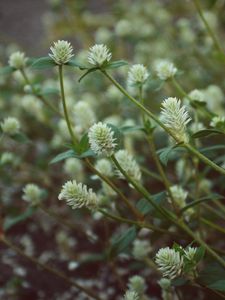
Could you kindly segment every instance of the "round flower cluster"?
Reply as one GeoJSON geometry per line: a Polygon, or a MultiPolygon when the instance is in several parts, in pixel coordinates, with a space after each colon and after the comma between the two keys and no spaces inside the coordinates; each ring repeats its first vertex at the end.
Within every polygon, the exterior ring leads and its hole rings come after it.
{"type": "Polygon", "coordinates": [[[138,294],[134,291],[132,291],[128,290],[125,294],[124,296],[124,300],[139,300],[140,299],[138,294]]]}
{"type": "MultiPolygon", "coordinates": [[[[120,150],[116,152],[115,156],[123,170],[127,173],[127,175],[136,181],[140,181],[141,179],[141,171],[139,166],[131,154],[126,150],[120,150]]],[[[120,178],[124,179],[124,177],[122,173],[118,170],[116,170],[117,176],[120,178]]]]}
{"type": "Polygon", "coordinates": [[[24,53],[19,51],[17,52],[16,52],[10,55],[9,60],[8,62],[10,66],[16,69],[23,69],[26,65],[27,58],[26,58],[24,53]]]}
{"type": "Polygon", "coordinates": [[[67,204],[73,208],[71,209],[75,209],[79,208],[84,207],[91,209],[96,209],[98,206],[98,201],[97,196],[93,191],[92,189],[88,189],[87,186],[82,184],[83,183],[77,183],[74,179],[73,181],[69,181],[65,183],[62,187],[62,189],[58,197],[59,200],[66,200],[67,204]]]}
{"type": "Polygon", "coordinates": [[[132,254],[136,260],[142,260],[146,258],[150,252],[151,251],[151,247],[148,241],[144,240],[142,240],[136,239],[133,244],[132,254]]]}
{"type": "Polygon", "coordinates": [[[103,65],[105,63],[110,61],[112,56],[112,55],[107,47],[108,46],[106,46],[102,44],[97,44],[91,47],[90,48],[88,54],[88,62],[93,65],[98,67],[103,65]]]}
{"type": "Polygon", "coordinates": [[[203,92],[197,89],[195,89],[191,91],[188,95],[190,99],[196,101],[201,102],[205,102],[205,96],[203,92]]]}
{"type": "Polygon", "coordinates": [[[225,129],[225,117],[223,116],[215,116],[217,117],[213,117],[210,123],[210,126],[215,127],[219,129],[225,129]]]}
{"type": "Polygon", "coordinates": [[[110,127],[105,124],[101,122],[98,123],[93,125],[89,130],[88,134],[90,146],[94,153],[98,154],[96,155],[100,155],[111,156],[114,152],[115,148],[117,144],[115,142],[114,134],[110,127]]]}
{"type": "Polygon", "coordinates": [[[1,124],[1,126],[3,133],[10,134],[8,135],[13,135],[17,133],[18,133],[18,132],[20,128],[20,124],[18,120],[16,118],[12,117],[9,117],[5,118],[1,124]]]}
{"type": "Polygon", "coordinates": [[[146,68],[141,64],[134,64],[130,69],[128,73],[128,84],[129,86],[142,85],[144,84],[149,76],[149,74],[146,68]]]}
{"type": "Polygon", "coordinates": [[[22,199],[28,202],[33,206],[35,206],[39,204],[42,197],[42,191],[39,187],[38,185],[32,183],[28,183],[23,189],[23,194],[22,199]]]}
{"type": "Polygon", "coordinates": [[[97,170],[98,171],[105,176],[109,177],[113,176],[113,170],[111,162],[107,159],[103,158],[104,159],[100,159],[96,162],[95,167],[97,170]]]}
{"type": "Polygon", "coordinates": [[[144,293],[146,289],[146,287],[145,280],[140,276],[136,275],[129,278],[129,282],[128,286],[130,291],[134,291],[141,297],[144,293]]]}
{"type": "Polygon", "coordinates": [[[0,163],[3,165],[4,164],[9,164],[13,162],[15,158],[14,154],[10,152],[3,152],[0,159],[0,163]]]}
{"type": "Polygon", "coordinates": [[[173,134],[179,142],[188,142],[188,137],[186,133],[186,126],[191,120],[184,106],[181,106],[181,101],[176,98],[170,97],[166,99],[165,99],[162,104],[161,115],[161,119],[164,124],[173,134]]]}
{"type": "Polygon", "coordinates": [[[172,62],[166,60],[162,60],[158,62],[157,62],[155,67],[157,76],[162,80],[166,80],[172,78],[177,73],[177,69],[172,62]]]}
{"type": "Polygon", "coordinates": [[[171,280],[181,275],[183,271],[184,261],[182,255],[178,252],[173,249],[171,249],[168,247],[164,248],[162,248],[157,252],[155,261],[158,266],[158,269],[162,272],[163,276],[171,280]]]}
{"type": "Polygon", "coordinates": [[[58,42],[54,42],[54,46],[51,46],[50,49],[52,53],[49,53],[49,56],[54,60],[56,64],[61,65],[65,64],[75,55],[71,52],[73,52],[73,49],[71,45],[72,44],[67,41],[61,40],[56,41],[58,42]]]}

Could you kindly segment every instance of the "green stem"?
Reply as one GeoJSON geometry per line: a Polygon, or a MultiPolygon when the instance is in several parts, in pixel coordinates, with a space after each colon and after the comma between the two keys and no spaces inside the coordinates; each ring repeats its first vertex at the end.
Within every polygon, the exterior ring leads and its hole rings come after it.
{"type": "Polygon", "coordinates": [[[132,186],[149,201],[154,208],[163,216],[167,219],[171,220],[171,218],[175,219],[174,218],[171,213],[169,213],[155,203],[151,197],[151,196],[147,190],[141,185],[139,184],[130,177],[122,168],[114,155],[111,156],[112,161],[118,169],[132,186]]]}
{"type": "Polygon", "coordinates": [[[222,233],[225,234],[225,229],[218,225],[202,217],[201,219],[200,217],[200,221],[209,226],[222,233]]]}
{"type": "Polygon", "coordinates": [[[162,178],[157,174],[154,172],[150,171],[144,167],[142,165],[141,167],[141,171],[147,175],[148,175],[153,178],[157,180],[162,182],[162,178]]]}
{"type": "Polygon", "coordinates": [[[49,272],[62,279],[70,285],[75,287],[86,294],[87,295],[94,299],[99,300],[101,300],[101,298],[96,295],[95,294],[95,293],[77,283],[69,278],[63,273],[45,264],[43,264],[36,259],[36,258],[29,256],[19,248],[13,244],[5,237],[1,236],[0,241],[1,239],[1,242],[11,249],[15,251],[16,253],[30,261],[37,266],[49,272]]]}
{"type": "Polygon", "coordinates": [[[58,116],[63,117],[63,115],[51,104],[41,95],[37,93],[33,85],[29,79],[24,69],[20,69],[20,71],[26,83],[26,84],[30,86],[33,94],[44,104],[57,114],[58,116]]]}
{"type": "Polygon", "coordinates": [[[64,86],[63,79],[63,65],[59,65],[59,77],[60,83],[61,95],[63,107],[64,113],[65,118],[67,125],[72,141],[75,146],[78,146],[79,142],[75,135],[74,134],[71,123],[70,121],[65,98],[64,86]]]}
{"type": "MultiPolygon", "coordinates": [[[[176,137],[171,131],[171,130],[166,127],[153,113],[146,108],[134,98],[130,95],[127,92],[116,80],[114,80],[112,76],[108,74],[105,70],[101,70],[101,71],[117,88],[127,97],[137,106],[142,110],[151,118],[161,127],[171,136],[172,136],[177,143],[181,143],[180,142],[176,137]]],[[[181,145],[186,148],[193,154],[199,158],[203,162],[222,174],[225,175],[225,169],[224,169],[220,167],[203,155],[197,150],[189,144],[186,143],[181,145]]]]}
{"type": "Polygon", "coordinates": [[[111,180],[102,174],[92,165],[88,159],[85,159],[85,161],[90,170],[94,173],[110,186],[121,198],[122,200],[129,209],[134,215],[137,219],[142,220],[144,216],[132,205],[126,197],[114,184],[111,180]]]}
{"type": "Polygon", "coordinates": [[[211,28],[208,23],[203,13],[202,8],[199,2],[199,0],[193,0],[195,6],[199,15],[199,16],[204,24],[206,29],[208,32],[208,33],[212,39],[216,50],[218,51],[218,53],[222,54],[223,58],[225,58],[225,54],[216,36],[211,28]]]}

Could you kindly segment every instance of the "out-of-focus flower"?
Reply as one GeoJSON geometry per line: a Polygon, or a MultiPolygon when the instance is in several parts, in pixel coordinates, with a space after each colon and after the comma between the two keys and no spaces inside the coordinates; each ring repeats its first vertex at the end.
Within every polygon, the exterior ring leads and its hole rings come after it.
{"type": "Polygon", "coordinates": [[[96,66],[101,66],[105,63],[110,61],[112,56],[111,52],[109,50],[106,45],[101,44],[97,44],[93,46],[89,49],[88,56],[88,62],[93,65],[96,66]]]}
{"type": "Polygon", "coordinates": [[[144,278],[140,276],[136,275],[134,276],[133,276],[129,278],[129,282],[128,284],[129,290],[134,291],[141,297],[144,293],[146,289],[146,286],[144,278]]]}
{"type": "Polygon", "coordinates": [[[12,163],[15,159],[15,157],[13,153],[9,152],[3,152],[1,156],[0,161],[2,165],[4,164],[8,164],[12,163]]]}
{"type": "Polygon", "coordinates": [[[124,300],[140,300],[139,296],[135,291],[131,291],[129,290],[125,293],[124,298],[124,300]]]}
{"type": "Polygon", "coordinates": [[[162,61],[157,61],[155,64],[156,73],[158,77],[162,80],[166,80],[172,78],[177,73],[177,69],[172,62],[165,60],[160,60],[162,61]]]}
{"type": "Polygon", "coordinates": [[[149,74],[145,66],[141,64],[135,64],[129,69],[128,76],[128,85],[132,86],[139,85],[143,85],[146,81],[149,76],[149,74]]]}
{"type": "Polygon", "coordinates": [[[86,130],[96,122],[96,117],[94,112],[90,104],[84,101],[80,101],[76,103],[74,107],[74,113],[75,121],[77,129],[82,132],[86,130]]]}
{"type": "Polygon", "coordinates": [[[23,189],[23,194],[22,199],[28,202],[33,206],[35,206],[39,204],[41,200],[42,196],[42,191],[38,185],[32,183],[28,183],[23,189]]]}
{"type": "Polygon", "coordinates": [[[225,117],[223,116],[215,116],[217,117],[213,117],[210,123],[210,126],[215,127],[219,129],[225,129],[225,117]]]}
{"type": "Polygon", "coordinates": [[[5,118],[1,124],[1,126],[3,133],[10,134],[8,135],[13,135],[17,133],[18,133],[18,132],[20,128],[20,124],[18,120],[16,118],[12,117],[9,117],[5,118]]]}
{"type": "Polygon", "coordinates": [[[205,100],[204,93],[201,91],[197,89],[195,89],[191,91],[188,95],[191,100],[201,102],[205,102],[205,100]]]}
{"type": "Polygon", "coordinates": [[[84,177],[83,168],[81,161],[75,158],[67,158],[65,162],[63,167],[65,172],[66,173],[72,177],[79,181],[83,180],[84,177]]]}
{"type": "Polygon", "coordinates": [[[132,253],[135,259],[139,260],[143,260],[147,257],[151,250],[151,247],[149,242],[145,240],[142,240],[136,239],[133,244],[133,246],[132,253]]]}
{"type": "Polygon", "coordinates": [[[26,65],[27,58],[25,57],[25,53],[18,51],[16,52],[11,54],[9,58],[9,61],[8,62],[10,66],[16,69],[23,69],[26,65]]]}
{"type": "Polygon", "coordinates": [[[107,159],[103,159],[105,158],[101,159],[100,159],[96,162],[95,167],[99,172],[105,176],[109,177],[113,176],[113,170],[111,162],[107,159]]]}
{"type": "Polygon", "coordinates": [[[188,260],[193,262],[194,259],[197,251],[197,248],[195,247],[188,247],[188,249],[186,250],[184,250],[184,254],[185,256],[188,260]]]}

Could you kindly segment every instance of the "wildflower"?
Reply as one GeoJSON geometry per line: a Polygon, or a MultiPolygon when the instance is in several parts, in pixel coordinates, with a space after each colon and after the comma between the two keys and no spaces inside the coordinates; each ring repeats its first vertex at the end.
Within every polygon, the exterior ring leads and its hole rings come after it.
{"type": "Polygon", "coordinates": [[[108,160],[103,158],[103,159],[98,160],[96,164],[95,163],[95,167],[97,170],[98,171],[105,176],[109,177],[113,176],[113,171],[111,162],[108,160]]]}
{"type": "Polygon", "coordinates": [[[170,186],[170,191],[176,204],[181,208],[185,206],[186,204],[186,200],[188,193],[188,192],[184,190],[181,186],[175,185],[171,187],[170,186]]]}
{"type": "MultiPolygon", "coordinates": [[[[136,181],[140,181],[141,179],[141,173],[139,165],[137,163],[131,154],[129,154],[127,150],[120,150],[116,152],[115,156],[123,170],[127,173],[127,175],[136,181]]],[[[123,179],[124,177],[122,173],[118,170],[116,170],[117,175],[118,177],[123,179]]]]}
{"type": "Polygon", "coordinates": [[[181,252],[177,252],[173,249],[171,249],[168,247],[164,248],[162,248],[157,252],[156,257],[156,264],[158,265],[158,269],[162,272],[163,276],[171,280],[181,275],[183,270],[183,258],[180,253],[181,252]]]}
{"type": "Polygon", "coordinates": [[[28,202],[33,206],[38,205],[40,202],[42,195],[42,191],[39,187],[38,185],[32,183],[28,183],[23,189],[23,194],[22,199],[28,202]]]}
{"type": "Polygon", "coordinates": [[[225,129],[225,117],[223,116],[215,116],[217,117],[213,117],[210,123],[210,126],[215,127],[219,129],[225,129]]]}
{"type": "Polygon", "coordinates": [[[139,260],[143,260],[147,257],[151,250],[151,247],[148,241],[144,240],[137,240],[139,239],[135,240],[133,244],[132,255],[133,255],[135,259],[139,260]]]}
{"type": "Polygon", "coordinates": [[[191,91],[188,95],[191,100],[201,102],[205,102],[205,97],[203,92],[197,89],[195,89],[191,91]]]}
{"type": "Polygon", "coordinates": [[[132,86],[140,84],[141,85],[143,85],[146,81],[149,76],[149,74],[146,68],[141,64],[136,64],[131,67],[128,73],[128,85],[132,86]]]}
{"type": "Polygon", "coordinates": [[[111,156],[113,153],[117,144],[115,142],[114,134],[110,127],[105,124],[101,122],[98,123],[93,125],[89,130],[88,134],[90,146],[94,153],[98,155],[102,155],[111,156]]]}
{"type": "Polygon", "coordinates": [[[197,248],[195,247],[188,247],[188,249],[186,250],[184,250],[185,259],[186,257],[188,260],[193,262],[194,259],[196,254],[197,248]]]}
{"type": "Polygon", "coordinates": [[[132,291],[128,290],[125,294],[124,296],[124,300],[139,300],[140,298],[138,294],[134,291],[132,291]]]}
{"type": "Polygon", "coordinates": [[[12,117],[9,117],[5,118],[1,124],[1,126],[3,133],[10,134],[8,135],[13,135],[17,133],[18,133],[18,132],[20,128],[20,124],[18,120],[16,118],[12,117]]]}
{"type": "Polygon", "coordinates": [[[93,65],[98,67],[103,65],[105,63],[110,61],[112,56],[112,55],[109,51],[109,50],[105,45],[101,44],[96,44],[90,48],[88,54],[88,62],[93,65]]]}
{"type": "Polygon", "coordinates": [[[1,156],[0,161],[2,165],[5,164],[9,164],[13,162],[15,158],[14,154],[10,152],[3,152],[1,156]]]}
{"type": "Polygon", "coordinates": [[[62,40],[58,40],[57,42],[54,42],[54,46],[51,46],[50,49],[52,53],[49,53],[49,56],[54,60],[56,64],[61,65],[66,64],[74,55],[73,53],[72,55],[73,49],[70,42],[62,40]]]}
{"type": "Polygon", "coordinates": [[[186,133],[186,125],[190,122],[191,118],[189,116],[187,111],[186,111],[184,106],[181,106],[181,101],[176,98],[170,97],[163,101],[162,106],[161,113],[162,117],[162,121],[166,127],[171,130],[171,132],[179,142],[188,142],[188,137],[186,133]]]}
{"type": "Polygon", "coordinates": [[[78,209],[76,208],[86,207],[90,209],[96,209],[98,205],[98,201],[97,196],[93,191],[92,189],[88,189],[86,185],[84,185],[81,183],[77,183],[76,180],[72,180],[74,181],[69,181],[65,183],[62,187],[62,189],[58,197],[59,200],[66,200],[67,204],[73,208],[71,209],[78,209]]]}
{"type": "Polygon", "coordinates": [[[65,163],[64,164],[63,168],[65,172],[65,173],[78,180],[83,180],[84,175],[83,172],[83,166],[80,160],[71,157],[71,158],[66,159],[65,163]]]}
{"type": "Polygon", "coordinates": [[[166,60],[162,60],[156,63],[156,72],[158,77],[162,80],[166,80],[172,78],[177,73],[177,69],[172,62],[166,60]]]}
{"type": "Polygon", "coordinates": [[[90,104],[84,101],[80,101],[76,103],[74,107],[74,111],[75,121],[77,125],[80,129],[80,131],[84,131],[86,130],[96,122],[96,117],[94,113],[92,108],[91,108],[90,104]]]}
{"type": "Polygon", "coordinates": [[[23,69],[26,65],[27,58],[26,58],[24,53],[19,51],[17,51],[10,55],[9,60],[8,62],[10,66],[16,69],[23,69]]]}
{"type": "Polygon", "coordinates": [[[142,296],[144,293],[146,289],[146,287],[145,280],[140,276],[136,275],[129,278],[129,282],[128,286],[130,291],[134,291],[140,296],[142,296]]]}

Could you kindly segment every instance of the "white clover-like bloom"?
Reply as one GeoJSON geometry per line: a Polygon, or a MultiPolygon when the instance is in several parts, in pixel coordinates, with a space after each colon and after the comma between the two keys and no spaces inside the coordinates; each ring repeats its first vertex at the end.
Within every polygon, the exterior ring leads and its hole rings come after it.
{"type": "Polygon", "coordinates": [[[129,69],[128,76],[128,85],[130,86],[134,86],[138,84],[139,84],[143,85],[146,81],[149,76],[149,74],[145,66],[141,64],[135,64],[129,69]]]}
{"type": "Polygon", "coordinates": [[[225,128],[225,117],[223,116],[215,116],[217,117],[213,117],[210,123],[210,126],[220,128],[225,128]]]}
{"type": "Polygon", "coordinates": [[[149,242],[145,240],[142,240],[136,239],[133,243],[132,255],[133,255],[135,259],[139,260],[143,260],[144,259],[148,256],[151,251],[151,247],[149,242]]]}
{"type": "Polygon", "coordinates": [[[177,69],[172,62],[171,62],[167,60],[161,60],[157,62],[156,63],[155,67],[157,76],[162,80],[166,80],[172,78],[177,73],[177,69]]]}
{"type": "Polygon", "coordinates": [[[16,118],[12,117],[9,117],[5,118],[1,124],[1,126],[3,133],[10,134],[8,135],[13,135],[17,133],[18,133],[18,132],[20,128],[20,124],[18,120],[16,118]]]}
{"type": "Polygon", "coordinates": [[[186,258],[190,261],[193,261],[195,257],[196,251],[197,253],[197,248],[195,247],[188,247],[188,249],[186,250],[184,250],[184,254],[186,258]]]}
{"type": "Polygon", "coordinates": [[[41,200],[42,196],[42,191],[39,187],[38,185],[32,183],[28,183],[23,189],[23,194],[22,199],[28,202],[32,205],[34,206],[39,204],[41,200]]]}
{"type": "Polygon", "coordinates": [[[65,164],[64,162],[63,168],[65,172],[65,173],[79,181],[82,181],[84,177],[83,168],[83,166],[80,160],[71,157],[71,158],[66,159],[65,164]]]}
{"type": "Polygon", "coordinates": [[[140,300],[140,298],[138,294],[134,291],[132,291],[128,290],[125,294],[124,296],[124,300],[140,300]]]}
{"type": "Polygon", "coordinates": [[[179,208],[183,208],[186,204],[186,199],[188,195],[188,192],[184,190],[181,186],[175,185],[171,187],[170,186],[170,191],[176,204],[177,204],[179,208]]]}
{"type": "Polygon", "coordinates": [[[94,46],[90,47],[88,54],[88,62],[93,65],[96,66],[101,66],[105,63],[110,61],[112,56],[111,52],[109,50],[106,45],[100,44],[95,44],[94,46]]]}
{"type": "Polygon", "coordinates": [[[128,284],[129,290],[134,291],[140,296],[142,296],[144,293],[146,289],[146,286],[144,278],[140,276],[136,275],[133,276],[129,278],[129,282],[128,284]]]}
{"type": "Polygon", "coordinates": [[[27,111],[27,113],[31,114],[35,116],[40,120],[44,120],[44,114],[43,107],[43,103],[39,101],[38,100],[35,96],[31,95],[25,95],[22,99],[21,103],[23,108],[27,111]]]}
{"type": "Polygon", "coordinates": [[[103,158],[101,159],[100,159],[96,162],[95,167],[97,170],[98,171],[105,176],[109,177],[113,176],[113,170],[111,162],[107,159],[103,158]]]}
{"type": "Polygon", "coordinates": [[[84,207],[91,209],[96,209],[98,206],[98,200],[97,196],[93,191],[92,189],[88,189],[87,186],[81,183],[77,183],[76,180],[72,180],[74,181],[69,181],[65,183],[62,187],[62,189],[58,197],[59,200],[66,200],[67,204],[73,208],[71,209],[75,209],[79,208],[84,207]]]}
{"type": "Polygon", "coordinates": [[[77,126],[80,130],[78,131],[82,132],[86,130],[96,122],[96,117],[94,112],[90,104],[84,101],[80,101],[76,103],[73,110],[74,112],[75,122],[77,126]]]}
{"type": "Polygon", "coordinates": [[[132,32],[132,24],[129,20],[123,19],[119,21],[118,21],[115,26],[115,32],[117,35],[122,37],[130,35],[132,32]]]}
{"type": "Polygon", "coordinates": [[[16,69],[23,69],[26,65],[27,58],[25,57],[25,53],[18,51],[16,52],[11,54],[9,58],[9,61],[8,62],[10,66],[16,69]]]}
{"type": "Polygon", "coordinates": [[[13,162],[15,158],[14,154],[10,152],[3,152],[0,159],[1,164],[9,164],[13,162]]]}
{"type": "MultiPolygon", "coordinates": [[[[116,152],[115,156],[123,170],[127,173],[127,175],[136,181],[140,181],[141,179],[141,171],[139,166],[131,154],[126,150],[120,150],[116,152]]],[[[124,177],[122,173],[117,169],[116,168],[116,173],[118,177],[124,179],[124,177]]]]}
{"type": "Polygon", "coordinates": [[[195,89],[191,91],[188,95],[191,100],[193,100],[201,102],[205,102],[205,97],[203,92],[197,89],[195,89]]]}
{"type": "Polygon", "coordinates": [[[96,155],[100,155],[111,156],[114,152],[115,148],[117,144],[115,143],[116,139],[114,138],[114,134],[110,127],[105,124],[101,122],[98,123],[93,125],[89,130],[88,134],[90,146],[94,153],[98,154],[96,155]]]}
{"type": "Polygon", "coordinates": [[[183,105],[182,107],[181,105],[181,101],[174,97],[170,97],[166,99],[165,99],[162,104],[161,115],[162,119],[161,119],[164,124],[173,134],[179,142],[188,142],[188,136],[186,132],[186,126],[191,120],[188,113],[183,105]]]}
{"type": "Polygon", "coordinates": [[[183,264],[184,266],[183,258],[180,253],[175,251],[174,249],[171,249],[168,247],[164,248],[162,248],[157,252],[155,261],[158,266],[158,269],[162,272],[163,276],[171,280],[181,275],[183,270],[183,264]]]}
{"type": "Polygon", "coordinates": [[[70,42],[63,40],[59,40],[56,42],[54,42],[54,45],[50,47],[50,49],[52,53],[49,53],[49,56],[54,60],[56,64],[61,65],[65,64],[75,55],[71,52],[73,52],[73,47],[72,47],[70,42]]]}

